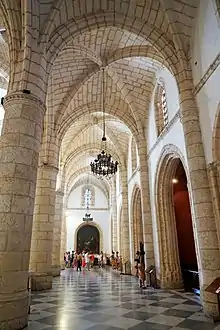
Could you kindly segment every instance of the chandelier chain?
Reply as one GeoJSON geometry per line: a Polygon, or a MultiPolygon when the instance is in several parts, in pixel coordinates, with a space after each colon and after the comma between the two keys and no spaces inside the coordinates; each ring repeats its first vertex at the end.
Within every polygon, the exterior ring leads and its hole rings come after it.
{"type": "Polygon", "coordinates": [[[105,92],[105,70],[106,69],[102,68],[102,92],[101,90],[102,98],[102,105],[103,121],[103,139],[101,140],[105,141],[106,137],[105,135],[106,133],[105,115],[105,94],[104,96],[105,92]]]}
{"type": "Polygon", "coordinates": [[[106,132],[105,113],[105,100],[104,96],[105,92],[105,75],[104,68],[102,68],[102,86],[101,91],[102,95],[101,99],[101,103],[103,119],[103,133],[102,142],[105,142],[105,145],[101,153],[97,155],[97,157],[94,161],[90,163],[91,170],[94,175],[99,179],[103,179],[104,178],[109,179],[113,178],[111,177],[116,174],[118,169],[118,163],[117,161],[113,162],[111,154],[107,154],[106,144],[106,135],[105,137],[106,132]]]}

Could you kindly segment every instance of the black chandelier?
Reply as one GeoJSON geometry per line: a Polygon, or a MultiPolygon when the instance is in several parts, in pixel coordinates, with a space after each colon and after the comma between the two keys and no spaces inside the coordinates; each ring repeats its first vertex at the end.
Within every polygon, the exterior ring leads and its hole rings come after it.
{"type": "Polygon", "coordinates": [[[98,154],[96,159],[92,162],[90,164],[91,170],[94,175],[99,179],[108,178],[106,179],[111,179],[111,177],[117,173],[118,167],[118,162],[116,161],[114,162],[111,155],[104,151],[105,148],[106,150],[106,138],[105,113],[105,109],[104,92],[105,88],[104,79],[104,67],[102,70],[102,103],[103,123],[103,134],[102,141],[104,145],[103,150],[100,154],[98,154]]]}

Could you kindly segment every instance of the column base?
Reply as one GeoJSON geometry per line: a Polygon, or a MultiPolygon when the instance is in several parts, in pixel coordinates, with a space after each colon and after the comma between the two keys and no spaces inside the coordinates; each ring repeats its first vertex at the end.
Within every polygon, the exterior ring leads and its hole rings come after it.
{"type": "Polygon", "coordinates": [[[65,270],[65,263],[61,263],[60,268],[61,270],[65,270]]]}
{"type": "Polygon", "coordinates": [[[170,267],[166,266],[167,268],[166,270],[161,273],[160,283],[162,289],[175,289],[173,290],[179,289],[183,289],[184,287],[184,285],[181,272],[178,268],[179,267],[173,268],[175,267],[170,267]]]}
{"type": "Polygon", "coordinates": [[[31,291],[42,291],[52,289],[52,277],[53,279],[52,273],[32,273],[31,276],[31,291]]]}
{"type": "Polygon", "coordinates": [[[12,294],[8,295],[2,294],[0,296],[0,329],[11,330],[18,330],[22,329],[27,326],[28,322],[28,318],[29,300],[30,302],[28,291],[17,294],[15,292],[12,296],[12,294]]]}
{"type": "Polygon", "coordinates": [[[128,262],[123,264],[122,263],[121,275],[132,275],[131,269],[131,265],[130,262],[128,262]]]}
{"type": "Polygon", "coordinates": [[[57,277],[61,275],[60,274],[61,269],[59,265],[55,265],[53,266],[52,267],[52,275],[53,277],[57,277]]]}
{"type": "Polygon", "coordinates": [[[160,283],[160,288],[163,289],[174,289],[172,290],[183,289],[184,287],[184,285],[182,280],[178,281],[164,280],[165,279],[159,280],[157,278],[157,282],[160,283]]]}
{"type": "Polygon", "coordinates": [[[214,320],[218,317],[219,317],[218,304],[217,299],[217,295],[210,293],[204,290],[204,288],[201,288],[200,291],[201,297],[201,301],[203,308],[204,314],[208,317],[214,320]]]}

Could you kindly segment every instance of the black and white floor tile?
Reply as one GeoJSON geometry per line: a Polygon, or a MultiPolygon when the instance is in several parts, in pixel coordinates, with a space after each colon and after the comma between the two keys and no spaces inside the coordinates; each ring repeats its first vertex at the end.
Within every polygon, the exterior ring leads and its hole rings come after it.
{"type": "Polygon", "coordinates": [[[110,271],[102,270],[96,270],[78,273],[72,270],[64,270],[59,278],[54,279],[53,288],[51,291],[35,293],[32,296],[32,303],[28,329],[33,330],[53,329],[66,330],[121,330],[125,329],[134,330],[166,330],[170,329],[177,330],[220,330],[220,325],[214,323],[205,317],[201,310],[198,298],[190,294],[181,293],[176,291],[169,291],[149,289],[141,291],[138,286],[137,280],[133,277],[127,276],[121,276],[110,271]]]}

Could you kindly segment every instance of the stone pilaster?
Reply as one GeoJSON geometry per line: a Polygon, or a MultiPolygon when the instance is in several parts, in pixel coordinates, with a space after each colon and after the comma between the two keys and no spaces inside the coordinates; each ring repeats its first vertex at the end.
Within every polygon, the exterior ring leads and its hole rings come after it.
{"type": "Polygon", "coordinates": [[[64,258],[64,254],[67,250],[67,233],[66,218],[67,200],[67,199],[66,195],[63,199],[63,207],[62,218],[61,235],[61,240],[60,247],[61,245],[60,252],[60,261],[61,269],[64,269],[65,267],[64,258]]]}
{"type": "MultiPolygon", "coordinates": [[[[166,238],[164,242],[162,242],[162,246],[163,252],[161,269],[164,269],[161,272],[161,287],[168,289],[183,289],[183,284],[182,275],[179,258],[179,250],[177,237],[176,222],[174,211],[174,204],[167,201],[172,199],[170,198],[166,200],[164,201],[161,212],[165,215],[165,219],[163,221],[161,216],[160,218],[161,224],[161,228],[164,232],[162,236],[166,238]]],[[[172,192],[173,187],[172,186],[172,182],[170,177],[166,177],[162,184],[165,185],[162,187],[167,195],[172,192]]]]}
{"type": "Polygon", "coordinates": [[[219,161],[217,161],[209,164],[207,168],[210,187],[212,197],[213,207],[217,231],[219,246],[219,250],[220,248],[220,221],[219,223],[220,215],[220,165],[219,161]]]}
{"type": "Polygon", "coordinates": [[[129,228],[129,222],[128,203],[128,191],[127,174],[126,170],[125,170],[121,172],[122,196],[122,215],[121,234],[122,246],[123,250],[121,251],[120,252],[122,256],[123,262],[131,261],[130,260],[130,247],[129,228]]]}
{"type": "Polygon", "coordinates": [[[206,287],[216,278],[220,276],[220,255],[217,234],[209,185],[207,171],[199,119],[198,109],[194,97],[192,93],[193,87],[191,79],[185,80],[179,84],[180,90],[182,123],[184,132],[190,179],[191,192],[194,214],[194,222],[198,262],[200,280],[201,296],[204,310],[207,315],[218,315],[216,296],[205,291],[206,287]]]}
{"type": "Polygon", "coordinates": [[[64,193],[60,191],[56,191],[56,195],[55,212],[53,230],[53,239],[52,260],[52,275],[55,276],[59,276],[61,267],[60,263],[61,243],[62,222],[63,216],[63,201],[64,193]]]}
{"type": "Polygon", "coordinates": [[[154,257],[153,234],[152,221],[151,210],[150,199],[149,182],[148,165],[146,156],[147,152],[145,144],[146,144],[143,137],[141,137],[138,142],[138,148],[139,160],[140,172],[141,194],[142,215],[143,229],[144,245],[146,256],[146,268],[151,265],[154,265],[154,257]]]}
{"type": "Polygon", "coordinates": [[[38,291],[50,289],[52,286],[52,254],[53,232],[55,210],[56,190],[56,181],[58,170],[56,167],[48,165],[42,165],[38,167],[37,185],[36,190],[32,236],[31,245],[30,268],[32,275],[32,291],[38,291]]]}
{"type": "Polygon", "coordinates": [[[24,94],[21,92],[13,92],[4,98],[4,104],[5,114],[1,139],[0,144],[0,329],[22,329],[27,323],[29,299],[27,289],[31,236],[35,193],[37,174],[38,159],[41,142],[42,130],[45,107],[39,100],[31,95],[24,94]]]}
{"type": "Polygon", "coordinates": [[[112,247],[113,251],[117,251],[118,249],[118,243],[117,226],[117,212],[116,195],[116,183],[115,179],[114,179],[111,186],[111,209],[112,227],[112,247]]]}
{"type": "Polygon", "coordinates": [[[65,215],[63,215],[62,222],[61,240],[60,257],[60,263],[61,269],[64,269],[65,268],[64,257],[64,253],[66,252],[67,248],[67,232],[66,223],[66,219],[65,215]]]}

